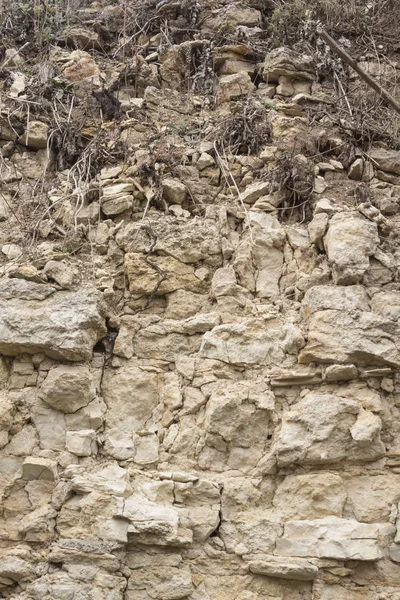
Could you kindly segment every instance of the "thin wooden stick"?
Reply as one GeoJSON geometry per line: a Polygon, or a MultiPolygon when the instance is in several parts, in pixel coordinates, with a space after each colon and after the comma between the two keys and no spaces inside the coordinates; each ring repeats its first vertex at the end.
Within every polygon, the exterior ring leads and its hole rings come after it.
{"type": "Polygon", "coordinates": [[[393,96],[386,91],[378,82],[360,67],[356,60],[351,57],[322,27],[318,27],[317,31],[320,36],[340,57],[347,64],[372,88],[398,113],[400,114],[400,105],[393,96]]]}

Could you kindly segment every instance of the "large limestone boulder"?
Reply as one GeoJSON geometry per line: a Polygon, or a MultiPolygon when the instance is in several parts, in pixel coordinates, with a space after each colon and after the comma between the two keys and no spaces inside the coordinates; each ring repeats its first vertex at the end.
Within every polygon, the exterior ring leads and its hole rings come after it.
{"type": "Polygon", "coordinates": [[[289,323],[274,322],[266,323],[258,319],[252,319],[240,324],[230,324],[218,326],[204,335],[199,356],[237,365],[281,365],[287,355],[297,355],[298,350],[304,345],[304,340],[298,327],[289,323]]]}
{"type": "Polygon", "coordinates": [[[125,459],[135,456],[136,451],[134,441],[135,432],[144,430],[149,428],[153,411],[159,402],[159,379],[156,374],[141,370],[136,364],[135,360],[130,360],[123,367],[113,370],[107,370],[103,382],[102,391],[104,399],[108,407],[107,417],[106,440],[105,448],[110,455],[118,459],[125,459]]]}
{"type": "Polygon", "coordinates": [[[63,360],[79,361],[91,358],[94,345],[106,334],[105,317],[105,309],[98,291],[89,286],[76,291],[56,291],[54,287],[43,284],[37,284],[20,279],[2,279],[0,283],[0,353],[7,355],[42,352],[52,358],[63,360]]]}
{"type": "Polygon", "coordinates": [[[368,365],[396,367],[400,365],[400,357],[398,337],[398,322],[400,298],[397,292],[380,292],[370,301],[364,288],[360,286],[323,286],[311,287],[306,293],[303,302],[302,310],[308,324],[308,339],[306,347],[299,353],[299,362],[305,364],[313,362],[326,363],[344,363],[364,366],[368,365]]]}
{"type": "Polygon", "coordinates": [[[200,460],[208,456],[210,452],[207,447],[217,449],[221,458],[225,453],[225,459],[232,468],[247,472],[251,466],[255,466],[265,450],[266,437],[272,430],[270,422],[272,413],[275,406],[275,399],[273,393],[267,389],[267,385],[253,383],[251,387],[245,382],[236,382],[233,384],[225,383],[217,388],[211,395],[206,407],[204,424],[206,432],[205,439],[206,447],[200,455],[200,460]]]}
{"type": "Polygon", "coordinates": [[[302,308],[306,318],[318,311],[326,310],[369,311],[370,308],[368,296],[365,288],[360,285],[354,286],[340,286],[321,285],[314,286],[307,290],[302,301],[302,308]]]}
{"type": "Polygon", "coordinates": [[[310,392],[282,415],[282,426],[273,448],[279,465],[286,466],[294,463],[313,464],[333,463],[345,460],[353,460],[372,461],[382,457],[386,451],[379,437],[381,425],[379,417],[371,412],[363,410],[357,401],[324,393],[310,392]],[[365,415],[374,422],[365,423],[365,415]]]}
{"type": "Polygon", "coordinates": [[[152,294],[158,284],[162,273],[166,276],[156,291],[157,296],[165,295],[180,289],[196,292],[201,291],[201,282],[196,276],[194,267],[181,262],[175,258],[163,256],[159,256],[151,257],[149,260],[156,268],[150,265],[143,254],[134,252],[125,254],[124,265],[129,284],[129,291],[136,296],[148,295],[152,294]]]}
{"type": "Polygon", "coordinates": [[[312,81],[315,76],[315,67],[311,56],[300,54],[289,48],[284,47],[280,47],[268,53],[262,65],[262,76],[264,80],[269,83],[275,83],[279,81],[279,78],[284,77],[296,80],[305,80],[312,81]]]}
{"type": "Polygon", "coordinates": [[[301,475],[288,475],[278,486],[274,497],[273,504],[286,520],[321,518],[328,516],[333,516],[342,517],[344,505],[347,497],[343,481],[339,475],[328,472],[326,472],[301,475]]]}
{"type": "Polygon", "coordinates": [[[400,353],[396,343],[398,339],[396,322],[371,312],[352,312],[336,310],[325,310],[314,313],[310,319],[308,340],[306,346],[299,355],[299,363],[308,364],[312,362],[327,363],[349,363],[363,366],[368,365],[387,365],[396,367],[400,366],[400,353]]]}
{"type": "Polygon", "coordinates": [[[333,516],[315,520],[290,521],[285,524],[284,536],[277,540],[276,553],[286,556],[312,557],[351,560],[372,561],[377,560],[383,556],[382,549],[394,533],[395,527],[388,523],[380,523],[368,524],[349,519],[341,519],[333,516]]]}
{"type": "Polygon", "coordinates": [[[278,296],[279,292],[279,281],[282,275],[283,259],[283,248],[286,237],[285,231],[277,218],[269,214],[261,212],[250,211],[249,215],[249,219],[252,229],[252,238],[250,245],[254,268],[255,288],[258,296],[262,298],[274,298],[278,296]]]}
{"type": "Polygon", "coordinates": [[[85,406],[95,397],[95,389],[93,383],[93,378],[87,366],[74,366],[60,365],[50,370],[39,392],[39,397],[47,404],[54,409],[59,410],[65,413],[73,413],[85,406]]]}
{"type": "Polygon", "coordinates": [[[357,213],[354,214],[345,213],[334,215],[330,220],[328,232],[325,237],[325,243],[328,259],[332,266],[334,283],[345,285],[359,283],[370,266],[369,259],[376,251],[379,243],[377,224],[364,218],[357,213]]]}
{"type": "MultiPolygon", "coordinates": [[[[148,223],[152,232],[157,238],[156,245],[154,249],[158,254],[166,255],[184,263],[195,263],[202,261],[212,265],[222,262],[221,249],[221,229],[215,221],[196,217],[182,221],[164,214],[161,219],[156,217],[149,217],[148,223]]],[[[150,245],[149,234],[138,223],[128,223],[122,225],[116,236],[117,244],[126,252],[147,252],[150,245]]]]}

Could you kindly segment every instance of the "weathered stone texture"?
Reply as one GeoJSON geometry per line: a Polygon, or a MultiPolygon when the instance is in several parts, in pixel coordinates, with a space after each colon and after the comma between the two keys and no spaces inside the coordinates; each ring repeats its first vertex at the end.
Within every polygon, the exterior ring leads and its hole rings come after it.
{"type": "Polygon", "coordinates": [[[106,331],[103,313],[98,292],[92,288],[83,288],[76,292],[56,292],[51,286],[31,283],[24,280],[3,280],[0,285],[0,353],[13,356],[24,353],[44,352],[52,358],[76,361],[89,359],[97,341],[103,337],[106,331]]]}
{"type": "MultiPolygon", "coordinates": [[[[337,92],[342,83],[326,76],[336,61],[317,43],[318,53],[303,39],[303,2],[209,1],[70,2],[66,28],[58,10],[32,11],[31,3],[7,2],[1,42],[0,113],[0,597],[11,600],[400,600],[400,253],[399,246],[400,153],[380,139],[370,147],[347,134],[365,105],[372,140],[375,110],[388,139],[396,122],[370,102],[354,74],[346,81],[345,98],[337,92]],[[281,36],[297,44],[275,48],[281,36]],[[46,51],[48,38],[63,41],[46,51]],[[334,127],[326,112],[337,112],[334,127]],[[32,32],[20,27],[34,23],[32,32]]],[[[389,60],[376,61],[372,52],[363,66],[388,88],[396,88],[396,60],[384,22],[386,8],[375,2],[359,8],[360,23],[350,16],[342,33],[339,13],[349,16],[346,2],[331,20],[336,33],[350,35],[354,22],[374,33],[376,20],[389,60]]]]}

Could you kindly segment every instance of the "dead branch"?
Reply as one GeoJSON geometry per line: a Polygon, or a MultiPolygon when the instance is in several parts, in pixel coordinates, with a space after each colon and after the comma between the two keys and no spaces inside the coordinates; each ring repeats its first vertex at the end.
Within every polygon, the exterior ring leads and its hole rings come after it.
{"type": "Polygon", "coordinates": [[[351,57],[322,27],[318,27],[318,33],[323,40],[339,55],[341,59],[353,69],[361,78],[385,100],[396,112],[400,114],[400,104],[372,77],[360,67],[356,60],[351,57]]]}
{"type": "Polygon", "coordinates": [[[139,228],[146,232],[151,242],[145,258],[145,262],[158,274],[158,280],[155,286],[145,304],[138,312],[142,312],[147,309],[153,300],[157,292],[163,281],[167,279],[167,276],[163,269],[149,259],[157,242],[157,237],[154,233],[150,226],[143,225],[139,228]]]}

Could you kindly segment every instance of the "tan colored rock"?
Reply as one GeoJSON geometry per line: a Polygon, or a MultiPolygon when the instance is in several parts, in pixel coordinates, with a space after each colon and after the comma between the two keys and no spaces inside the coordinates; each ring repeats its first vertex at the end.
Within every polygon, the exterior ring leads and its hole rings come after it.
{"type": "Polygon", "coordinates": [[[219,315],[214,316],[210,319],[207,318],[205,322],[201,320],[199,324],[194,323],[194,331],[189,333],[191,327],[189,322],[189,332],[179,326],[175,330],[170,330],[162,325],[152,325],[142,330],[134,337],[133,344],[134,354],[140,358],[160,360],[163,361],[174,362],[181,357],[185,357],[198,352],[200,348],[202,337],[201,333],[215,327],[219,321],[219,315]],[[195,330],[200,329],[198,333],[195,330]]]}
{"type": "MultiPolygon", "coordinates": [[[[149,224],[157,237],[157,251],[161,254],[170,256],[184,263],[196,263],[200,261],[220,267],[222,262],[221,249],[221,230],[214,221],[194,217],[188,221],[179,221],[174,217],[164,215],[162,219],[151,219],[149,224]]],[[[132,238],[135,238],[135,251],[147,252],[149,247],[149,237],[138,224],[131,224],[121,227],[116,237],[118,245],[128,252],[132,251],[132,238]]]]}
{"type": "Polygon", "coordinates": [[[254,452],[257,448],[261,455],[264,445],[265,436],[269,429],[271,414],[275,406],[275,399],[272,392],[260,386],[254,385],[253,390],[243,382],[234,386],[227,384],[219,388],[211,395],[206,408],[205,416],[206,444],[222,451],[226,443],[230,443],[227,458],[228,462],[236,461],[236,468],[247,470],[246,460],[243,461],[243,467],[240,463],[240,453],[234,450],[235,447],[250,449],[254,452]]]}
{"type": "Polygon", "coordinates": [[[241,194],[241,198],[244,202],[248,204],[252,204],[261,197],[269,193],[270,189],[270,182],[255,182],[246,187],[245,191],[241,194]]]}
{"type": "Polygon", "coordinates": [[[358,368],[354,365],[332,365],[327,367],[325,371],[325,381],[346,381],[358,378],[358,368]]]}
{"type": "Polygon", "coordinates": [[[89,456],[95,453],[96,446],[94,442],[95,438],[95,430],[81,430],[77,431],[66,431],[66,450],[78,456],[89,456]]]}
{"type": "Polygon", "coordinates": [[[314,190],[316,194],[323,194],[326,190],[328,187],[328,185],[325,179],[321,176],[317,176],[315,179],[314,186],[314,190]]]}
{"type": "Polygon", "coordinates": [[[316,213],[312,220],[308,225],[308,229],[310,240],[310,242],[318,246],[320,243],[325,233],[328,226],[329,218],[326,213],[316,213]]]}
{"type": "Polygon", "coordinates": [[[376,439],[380,432],[382,427],[382,421],[378,416],[368,411],[363,410],[358,414],[357,420],[351,428],[351,435],[354,441],[362,445],[368,445],[376,439]]]}
{"type": "MultiPolygon", "coordinates": [[[[182,289],[193,292],[199,292],[201,288],[200,282],[194,274],[194,267],[183,263],[173,257],[159,256],[154,256],[149,260],[159,267],[165,273],[166,277],[157,290],[155,295],[160,296],[182,289]]],[[[146,262],[144,254],[134,253],[129,253],[125,255],[125,270],[128,279],[130,292],[138,296],[146,295],[150,295],[153,291],[159,280],[159,273],[146,262]]]]}
{"type": "MultiPolygon", "coordinates": [[[[371,461],[376,460],[384,455],[384,446],[379,437],[380,427],[366,427],[366,433],[361,423],[355,427],[360,413],[362,409],[357,401],[317,392],[309,392],[289,410],[285,412],[282,418],[282,426],[273,447],[279,465],[284,466],[295,463],[316,464],[333,463],[345,460],[358,460],[371,461]],[[364,441],[366,436],[370,438],[367,446],[364,441]]],[[[375,415],[368,413],[368,418],[377,424],[375,415]]]]}
{"type": "Polygon", "coordinates": [[[139,598],[138,593],[145,588],[149,590],[151,597],[161,600],[178,600],[189,597],[194,589],[190,569],[186,564],[180,567],[172,566],[160,566],[154,565],[132,571],[134,575],[130,577],[126,596],[127,600],[133,600],[139,598]]]}
{"type": "Polygon", "coordinates": [[[209,309],[210,305],[207,296],[202,294],[198,294],[181,289],[171,293],[167,297],[167,305],[164,317],[170,319],[186,319],[200,312],[203,312],[209,309]]]}
{"type": "Polygon", "coordinates": [[[246,95],[255,90],[255,87],[251,80],[250,76],[244,72],[240,72],[230,75],[224,75],[219,78],[217,96],[217,103],[220,104],[234,100],[246,95]]]}
{"type": "Polygon", "coordinates": [[[16,132],[6,118],[2,116],[0,116],[0,140],[9,141],[14,141],[18,136],[17,132],[16,132]]]}
{"type": "Polygon", "coordinates": [[[196,167],[201,171],[209,167],[211,167],[215,165],[215,161],[213,157],[209,154],[205,152],[203,152],[200,156],[196,163],[196,167]]]}
{"type": "Polygon", "coordinates": [[[216,32],[220,31],[222,27],[230,26],[230,28],[235,28],[238,26],[242,26],[252,28],[261,24],[261,15],[260,11],[250,7],[242,6],[239,7],[231,4],[212,12],[212,15],[206,17],[204,24],[206,28],[216,32]]]}
{"type": "Polygon", "coordinates": [[[122,195],[114,198],[105,199],[104,196],[101,203],[102,210],[106,216],[113,216],[118,215],[132,208],[133,204],[133,195],[122,195]]]}
{"type": "Polygon", "coordinates": [[[250,571],[253,573],[270,577],[302,581],[311,581],[317,578],[318,572],[318,567],[306,562],[284,562],[260,560],[261,561],[251,561],[248,566],[250,571]]]}
{"type": "Polygon", "coordinates": [[[73,82],[79,82],[87,80],[91,80],[95,84],[100,84],[100,71],[98,66],[89,53],[82,50],[75,50],[69,55],[69,59],[63,67],[63,72],[64,77],[73,82]]]}
{"type": "Polygon", "coordinates": [[[351,164],[348,174],[349,178],[353,180],[369,182],[374,176],[374,170],[373,165],[369,162],[364,161],[361,157],[351,164]]]}
{"type": "Polygon", "coordinates": [[[129,181],[108,185],[102,188],[101,206],[104,213],[108,216],[112,216],[117,215],[132,207],[133,203],[133,198],[132,191],[134,190],[134,186],[132,182],[129,181]]]}
{"type": "Polygon", "coordinates": [[[52,409],[43,402],[37,402],[32,409],[32,420],[37,430],[41,448],[45,449],[49,449],[61,452],[65,450],[65,440],[66,430],[65,417],[64,413],[52,409]]]}
{"type": "Polygon", "coordinates": [[[25,279],[36,283],[45,283],[46,279],[40,273],[37,268],[31,265],[21,265],[9,271],[9,278],[25,279]]]}
{"type": "Polygon", "coordinates": [[[222,10],[224,21],[232,25],[243,25],[249,27],[253,27],[261,24],[261,15],[260,11],[253,8],[247,7],[236,7],[232,5],[222,10]]]}
{"type": "Polygon", "coordinates": [[[333,268],[333,277],[336,284],[348,285],[360,282],[363,276],[367,271],[369,267],[369,257],[374,254],[379,244],[379,240],[376,223],[367,220],[355,213],[351,215],[347,213],[334,215],[330,220],[328,232],[325,237],[325,244],[328,258],[333,268]]]}
{"type": "Polygon", "coordinates": [[[44,272],[50,280],[54,280],[57,284],[66,289],[73,287],[74,283],[76,283],[78,278],[76,270],[74,269],[64,261],[56,261],[52,260],[47,262],[44,268],[44,272]]]}
{"type": "Polygon", "coordinates": [[[160,391],[157,375],[141,370],[136,364],[135,359],[131,359],[126,365],[114,371],[108,371],[105,376],[102,393],[108,408],[106,423],[106,452],[115,458],[123,460],[135,456],[134,431],[148,430],[151,424],[151,417],[153,411],[160,401],[159,395],[160,391]]]}
{"type": "Polygon", "coordinates": [[[30,353],[43,352],[52,358],[76,361],[90,358],[96,342],[103,337],[106,331],[104,320],[104,308],[99,293],[88,285],[76,292],[65,291],[55,293],[55,289],[51,286],[15,279],[11,280],[3,279],[0,283],[0,352],[6,355],[16,355],[22,353],[30,353]]]}
{"type": "Polygon", "coordinates": [[[397,327],[393,321],[370,312],[362,312],[355,314],[346,311],[334,310],[325,310],[314,313],[310,319],[308,340],[305,348],[299,353],[299,363],[308,364],[312,362],[327,363],[334,363],[339,362],[353,364],[357,366],[382,365],[396,366],[400,365],[400,354],[396,345],[397,327]]]}
{"type": "Polygon", "coordinates": [[[14,71],[11,76],[13,81],[9,89],[9,94],[11,98],[16,98],[25,91],[26,85],[26,79],[25,74],[20,72],[14,71]]]}
{"type": "Polygon", "coordinates": [[[49,127],[48,124],[38,121],[29,121],[26,132],[19,138],[19,142],[24,145],[35,150],[38,150],[47,148],[49,127]]]}
{"type": "Polygon", "coordinates": [[[57,469],[56,471],[57,464],[55,461],[48,459],[37,457],[30,456],[26,458],[23,463],[22,468],[22,478],[27,481],[40,479],[52,481],[56,478],[57,469]]]}
{"type": "Polygon", "coordinates": [[[285,354],[297,354],[298,349],[302,347],[304,343],[300,330],[295,326],[288,324],[276,324],[276,326],[265,326],[259,319],[252,319],[238,325],[220,325],[204,335],[200,353],[201,357],[219,360],[226,363],[240,365],[252,365],[256,364],[269,365],[281,365],[285,358],[285,354]]]}
{"type": "Polygon", "coordinates": [[[327,472],[325,473],[315,473],[303,475],[288,475],[277,488],[273,502],[275,508],[281,513],[285,520],[321,518],[328,516],[342,517],[343,511],[347,496],[343,480],[336,474],[327,472]]]}
{"type": "Polygon", "coordinates": [[[25,62],[23,57],[16,48],[9,48],[5,50],[4,62],[8,65],[12,67],[16,67],[21,66],[25,62]]]}
{"type": "Polygon", "coordinates": [[[80,47],[83,50],[93,49],[98,50],[102,50],[102,46],[99,34],[91,28],[90,29],[83,27],[67,27],[64,31],[63,37],[66,45],[72,48],[80,47]]]}
{"type": "Polygon", "coordinates": [[[34,570],[32,565],[28,561],[21,558],[11,554],[6,554],[0,558],[0,579],[4,582],[5,579],[11,580],[10,585],[12,585],[16,582],[34,578],[34,570]]]}
{"type": "Polygon", "coordinates": [[[187,193],[186,186],[178,180],[170,178],[166,178],[162,182],[163,195],[167,202],[171,204],[177,204],[181,205],[185,201],[187,193]]]}
{"type": "Polygon", "coordinates": [[[235,272],[232,266],[225,266],[227,267],[220,268],[215,271],[211,284],[211,289],[213,297],[217,298],[221,296],[234,295],[237,287],[236,278],[235,272]]]}
{"type": "Polygon", "coordinates": [[[331,201],[327,198],[323,198],[319,200],[318,200],[315,207],[314,213],[315,215],[323,213],[325,213],[329,216],[333,214],[334,214],[335,210],[331,203],[331,201]]]}
{"type": "Polygon", "coordinates": [[[349,504],[356,520],[369,523],[390,521],[390,514],[393,514],[393,507],[397,505],[399,498],[399,475],[387,472],[385,475],[376,474],[355,476],[350,474],[344,474],[343,481],[345,485],[349,504]]]}
{"type": "Polygon", "coordinates": [[[317,311],[330,310],[357,311],[368,311],[370,307],[367,293],[364,287],[360,285],[348,286],[317,285],[310,288],[305,294],[302,304],[305,316],[308,317],[317,311]]]}
{"type": "Polygon", "coordinates": [[[350,519],[340,519],[336,517],[326,517],[323,519],[286,522],[284,536],[277,540],[276,552],[285,556],[305,556],[323,558],[331,558],[349,560],[374,561],[382,557],[382,548],[387,541],[393,530],[393,526],[389,524],[378,523],[370,524],[361,523],[350,519]]]}
{"type": "Polygon", "coordinates": [[[89,494],[96,491],[105,494],[115,496],[126,496],[130,494],[132,490],[129,480],[129,475],[127,470],[122,468],[115,462],[111,462],[105,466],[101,465],[96,465],[88,471],[84,466],[71,464],[65,471],[65,476],[71,480],[72,489],[79,494],[89,494]]]}
{"type": "Polygon", "coordinates": [[[45,380],[40,389],[39,396],[44,402],[53,408],[61,411],[65,413],[72,413],[85,406],[95,397],[95,390],[93,382],[93,378],[87,366],[74,366],[60,365],[50,370],[45,380]]]}
{"type": "Polygon", "coordinates": [[[311,56],[302,55],[286,47],[282,47],[271,51],[266,56],[262,68],[262,76],[265,82],[271,83],[278,82],[279,78],[283,76],[295,80],[300,80],[304,79],[311,82],[314,79],[315,67],[311,56]]]}
{"type": "Polygon", "coordinates": [[[280,522],[276,515],[270,510],[250,507],[245,507],[245,509],[237,513],[234,519],[223,520],[219,529],[219,533],[223,541],[228,552],[235,553],[239,555],[256,554],[272,554],[278,537],[282,531],[280,522]]]}
{"type": "Polygon", "coordinates": [[[400,152],[395,150],[389,150],[381,148],[372,148],[369,152],[370,157],[378,167],[381,170],[389,173],[393,173],[400,176],[400,152]]]}

